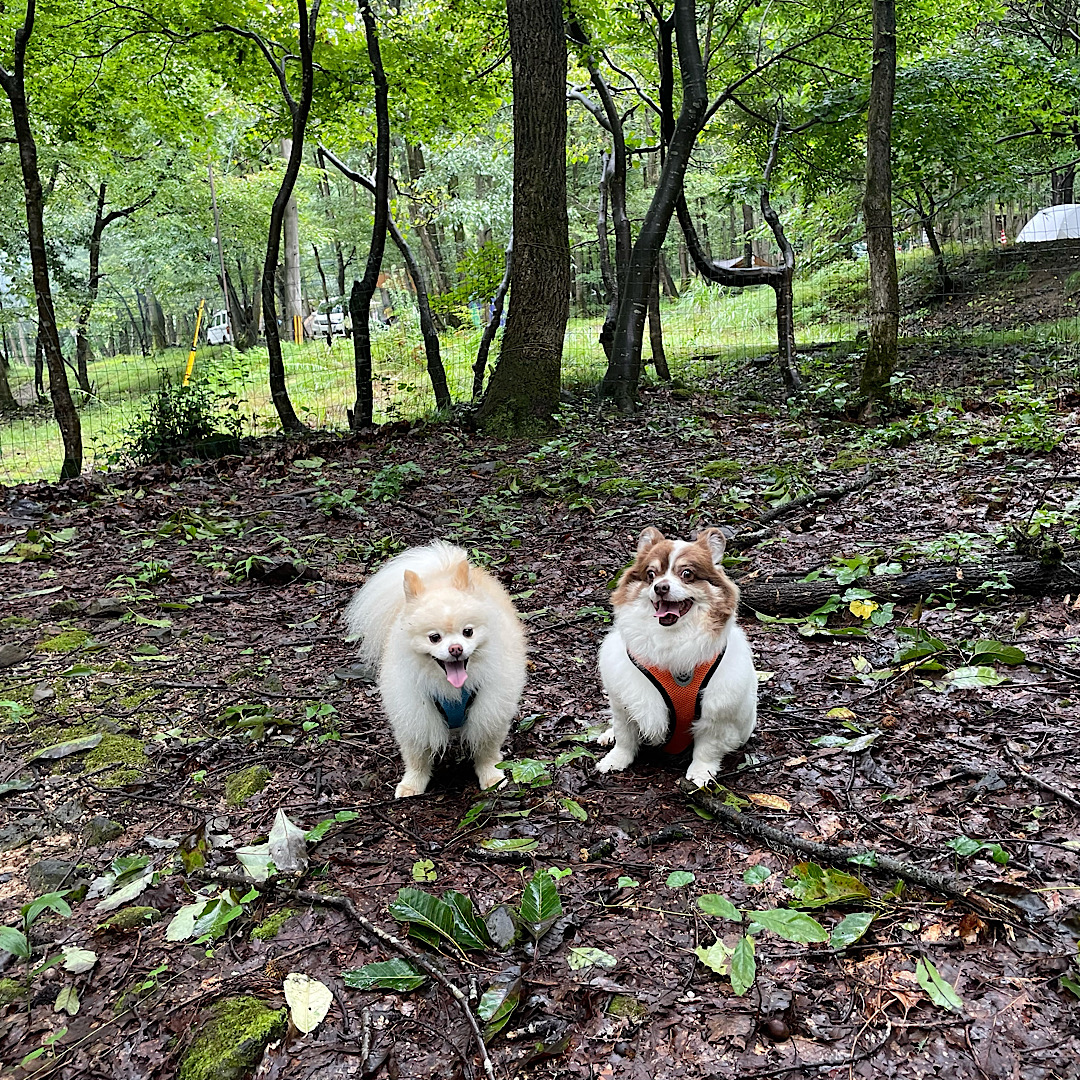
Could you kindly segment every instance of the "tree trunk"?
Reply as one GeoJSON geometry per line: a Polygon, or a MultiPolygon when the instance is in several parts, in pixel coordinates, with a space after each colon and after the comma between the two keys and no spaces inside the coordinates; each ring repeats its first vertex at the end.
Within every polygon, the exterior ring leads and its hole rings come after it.
{"type": "Polygon", "coordinates": [[[162,352],[168,347],[165,325],[164,313],[160,303],[153,292],[152,288],[148,288],[146,296],[154,352],[162,352]]]}
{"type": "Polygon", "coordinates": [[[926,209],[924,211],[921,199],[918,203],[919,220],[927,239],[928,244],[934,256],[939,288],[938,297],[943,300],[952,295],[954,288],[945,260],[942,248],[937,235],[934,223],[936,211],[935,202],[931,194],[927,193],[926,209]]]}
{"type": "Polygon", "coordinates": [[[490,317],[482,336],[473,370],[472,400],[477,400],[481,394],[490,347],[501,324],[504,302],[511,280],[513,253],[513,238],[512,234],[505,251],[505,271],[492,302],[490,317]]]}
{"type": "MultiPolygon", "coordinates": [[[[283,253],[285,292],[285,330],[289,339],[294,340],[294,320],[303,318],[303,294],[301,274],[298,215],[298,209],[294,193],[286,202],[283,223],[283,253]]],[[[282,157],[288,160],[291,153],[292,140],[284,137],[281,141],[282,157]]]]}
{"type": "Polygon", "coordinates": [[[870,320],[868,349],[860,381],[860,392],[871,402],[888,400],[890,380],[896,366],[899,304],[896,260],[892,217],[891,132],[896,66],[895,0],[873,0],[873,60],[868,117],[866,183],[863,204],[870,277],[870,320]]]}
{"type": "Polygon", "coordinates": [[[566,194],[566,119],[565,89],[567,66],[562,0],[507,0],[514,98],[513,256],[509,312],[499,360],[480,408],[480,416],[520,430],[541,421],[546,424],[559,403],[563,341],[569,314],[569,245],[566,194]]]}
{"type": "Polygon", "coordinates": [[[741,258],[746,268],[752,268],[754,264],[753,232],[755,227],[753,208],[750,204],[744,202],[742,206],[743,226],[743,250],[741,258]]]}
{"type": "Polygon", "coordinates": [[[77,321],[76,344],[77,381],[80,390],[87,394],[91,392],[88,371],[90,349],[89,336],[89,324],[93,306],[98,291],[101,236],[104,228],[104,209],[107,186],[103,181],[99,187],[95,208],[95,215],[88,246],[89,260],[89,273],[87,293],[80,305],[77,321]]]}
{"type": "Polygon", "coordinates": [[[683,94],[680,113],[666,150],[666,156],[657,187],[632,251],[625,289],[621,297],[611,356],[601,388],[601,394],[612,398],[620,411],[629,412],[635,408],[640,369],[643,331],[655,266],[673,212],[681,194],[689,158],[707,111],[705,76],[697,35],[695,0],[676,0],[673,19],[680,64],[683,94]]]}
{"type": "Polygon", "coordinates": [[[350,294],[349,307],[353,328],[354,365],[356,397],[353,409],[349,411],[350,428],[355,431],[371,425],[373,421],[373,394],[370,326],[370,304],[377,286],[384,253],[389,216],[389,139],[388,86],[382,62],[374,17],[367,0],[361,0],[360,9],[364,23],[368,54],[375,91],[376,133],[373,232],[363,279],[354,280],[350,294]]]}
{"type": "MultiPolygon", "coordinates": [[[[413,226],[420,238],[422,248],[430,266],[432,275],[432,285],[436,294],[443,294],[451,288],[436,237],[428,223],[423,221],[423,211],[414,203],[410,203],[413,226]]],[[[426,169],[422,147],[406,142],[406,158],[411,185],[419,181],[426,169]]]]}
{"type": "Polygon", "coordinates": [[[675,300],[679,298],[680,293],[669,271],[665,256],[662,250],[659,257],[659,264],[660,278],[663,294],[668,299],[675,300]]]}
{"type": "Polygon", "coordinates": [[[48,401],[45,393],[44,374],[45,363],[43,338],[39,330],[35,337],[34,385],[36,398],[41,405],[48,401]]]}
{"type": "Polygon", "coordinates": [[[650,295],[648,312],[650,343],[654,368],[658,379],[670,383],[671,377],[667,362],[663,339],[660,304],[660,262],[658,258],[656,271],[653,278],[652,290],[650,295]]]}
{"type": "Polygon", "coordinates": [[[306,0],[297,0],[302,86],[299,100],[293,100],[287,92],[282,68],[281,84],[292,115],[292,146],[282,181],[272,207],[266,256],[263,267],[261,290],[271,396],[284,432],[298,432],[304,430],[290,400],[287,388],[278,322],[275,285],[284,216],[296,182],[302,158],[303,144],[314,88],[314,72],[312,53],[320,0],[314,0],[309,17],[306,0]]]}
{"type": "Polygon", "coordinates": [[[8,375],[10,365],[9,360],[10,354],[5,333],[3,337],[3,342],[0,346],[0,412],[10,413],[19,411],[19,405],[11,390],[8,375]]]}
{"type": "Polygon", "coordinates": [[[81,474],[83,453],[80,420],[71,395],[61,349],[52,296],[43,219],[43,196],[37,158],[37,149],[31,126],[25,90],[25,52],[32,32],[35,13],[35,0],[28,0],[24,24],[15,31],[13,72],[9,72],[0,64],[0,81],[11,106],[15,136],[19,150],[28,232],[28,242],[38,314],[38,340],[42,342],[50,377],[50,389],[55,417],[61,432],[64,450],[59,479],[73,478],[81,474]]]}

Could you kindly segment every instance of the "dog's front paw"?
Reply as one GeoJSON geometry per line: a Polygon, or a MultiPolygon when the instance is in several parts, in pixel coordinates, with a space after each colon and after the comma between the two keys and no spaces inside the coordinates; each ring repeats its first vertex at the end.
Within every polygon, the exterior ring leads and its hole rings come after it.
{"type": "Polygon", "coordinates": [[[597,745],[602,746],[611,746],[615,741],[615,736],[614,725],[611,725],[596,738],[597,745]]]}
{"type": "Polygon", "coordinates": [[[628,767],[634,761],[634,755],[617,745],[607,755],[598,762],[596,768],[598,772],[605,773],[621,771],[628,767]]]}
{"type": "Polygon", "coordinates": [[[413,797],[424,793],[431,777],[409,771],[407,771],[395,789],[395,798],[399,799],[413,797]]]}
{"type": "Polygon", "coordinates": [[[699,788],[705,787],[714,780],[720,769],[719,763],[692,761],[685,778],[699,788]]]}
{"type": "Polygon", "coordinates": [[[477,767],[477,774],[479,785],[482,790],[491,790],[505,785],[507,781],[507,775],[504,771],[492,766],[485,766],[483,767],[477,767]]]}

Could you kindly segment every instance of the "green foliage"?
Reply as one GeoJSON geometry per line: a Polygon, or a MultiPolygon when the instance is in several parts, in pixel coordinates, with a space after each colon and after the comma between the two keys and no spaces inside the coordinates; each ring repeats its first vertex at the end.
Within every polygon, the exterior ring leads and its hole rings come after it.
{"type": "Polygon", "coordinates": [[[146,415],[136,418],[126,430],[122,452],[139,464],[188,456],[215,457],[225,453],[236,452],[243,425],[238,401],[215,394],[206,384],[194,382],[186,386],[174,384],[167,372],[162,372],[160,388],[149,399],[146,415]]]}
{"type": "Polygon", "coordinates": [[[456,272],[459,278],[458,284],[448,292],[432,296],[430,300],[432,310],[441,314],[460,316],[471,302],[490,300],[498,289],[505,271],[505,253],[502,247],[490,240],[474,251],[467,252],[457,263],[456,272]]]}

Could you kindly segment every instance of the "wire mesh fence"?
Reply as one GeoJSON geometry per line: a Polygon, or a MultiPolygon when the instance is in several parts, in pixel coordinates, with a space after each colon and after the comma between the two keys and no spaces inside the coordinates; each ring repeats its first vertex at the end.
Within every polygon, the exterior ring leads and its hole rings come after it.
{"type": "MultiPolygon", "coordinates": [[[[901,351],[898,377],[924,391],[1027,387],[1039,394],[1080,386],[1080,240],[987,247],[984,230],[967,241],[961,233],[945,252],[944,271],[925,247],[901,254],[901,351]]],[[[778,404],[785,393],[768,360],[777,347],[774,294],[770,288],[717,288],[696,277],[660,305],[663,345],[672,376],[690,384],[738,379],[778,404]]],[[[800,365],[810,394],[826,401],[850,390],[866,347],[867,271],[865,258],[853,258],[795,279],[795,323],[800,365]]],[[[101,469],[130,460],[131,432],[145,418],[156,394],[182,381],[191,344],[180,341],[153,354],[109,352],[118,335],[100,333],[89,368],[91,393],[78,392],[87,467],[101,469]]],[[[7,332],[8,380],[18,408],[0,417],[0,480],[9,484],[57,476],[63,452],[48,397],[47,374],[35,383],[33,326],[23,323],[7,332]]],[[[288,388],[298,415],[311,429],[344,431],[355,396],[353,346],[332,318],[313,324],[318,336],[283,344],[288,388]]],[[[435,409],[415,306],[399,296],[390,321],[372,320],[376,422],[423,417],[435,409]]],[[[269,390],[266,349],[261,343],[243,352],[227,344],[205,344],[205,329],[193,363],[193,379],[242,420],[244,434],[266,435],[279,429],[269,390]]],[[[599,340],[603,312],[573,310],[564,341],[563,386],[578,394],[596,388],[607,362],[599,340]]],[[[440,337],[442,359],[454,402],[469,402],[484,319],[475,305],[440,337]]],[[[647,334],[643,360],[648,378],[652,347],[647,334]]],[[[194,326],[194,312],[173,322],[175,327],[194,326]]],[[[489,371],[498,358],[498,336],[490,352],[489,371]]]]}

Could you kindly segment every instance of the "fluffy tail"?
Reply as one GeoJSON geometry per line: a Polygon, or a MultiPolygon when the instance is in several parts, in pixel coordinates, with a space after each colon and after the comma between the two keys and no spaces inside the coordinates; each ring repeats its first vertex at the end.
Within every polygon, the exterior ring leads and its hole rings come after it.
{"type": "Polygon", "coordinates": [[[409,549],[385,563],[352,598],[342,615],[350,635],[360,638],[360,658],[376,668],[379,664],[391,629],[405,604],[404,575],[406,570],[411,570],[421,578],[447,573],[467,558],[467,553],[460,548],[438,540],[429,545],[409,549]]]}

